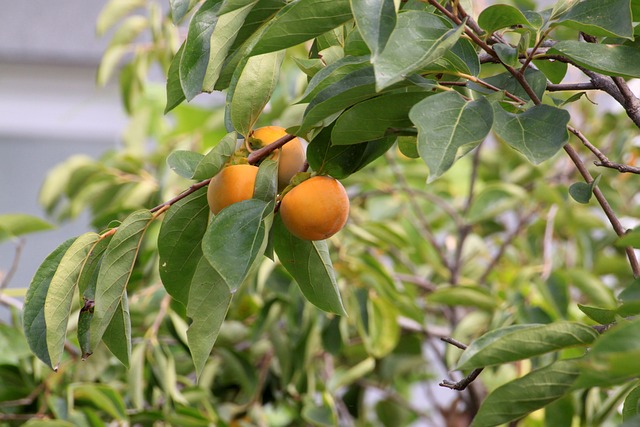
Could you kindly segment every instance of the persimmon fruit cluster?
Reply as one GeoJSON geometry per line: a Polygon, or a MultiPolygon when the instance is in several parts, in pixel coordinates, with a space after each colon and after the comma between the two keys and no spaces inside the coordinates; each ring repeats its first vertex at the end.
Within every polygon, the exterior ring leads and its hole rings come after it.
{"type": "MultiPolygon", "coordinates": [[[[274,160],[278,160],[278,188],[280,192],[289,184],[292,177],[302,170],[306,159],[303,146],[299,138],[295,138],[274,152],[274,160]]],[[[264,126],[256,129],[249,133],[247,140],[249,150],[256,150],[274,142],[288,134],[284,128],[277,126],[264,126]]]]}

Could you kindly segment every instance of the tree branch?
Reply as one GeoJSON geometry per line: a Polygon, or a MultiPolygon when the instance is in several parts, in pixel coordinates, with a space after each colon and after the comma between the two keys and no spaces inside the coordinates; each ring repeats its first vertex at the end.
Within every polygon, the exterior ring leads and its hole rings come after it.
{"type": "MultiPolygon", "coordinates": [[[[442,380],[439,384],[439,386],[456,390],[461,391],[466,389],[480,374],[484,368],[478,368],[473,370],[470,374],[458,382],[454,382],[449,380],[442,380]]],[[[442,337],[441,340],[460,349],[465,350],[468,346],[452,338],[448,337],[442,337]]]]}

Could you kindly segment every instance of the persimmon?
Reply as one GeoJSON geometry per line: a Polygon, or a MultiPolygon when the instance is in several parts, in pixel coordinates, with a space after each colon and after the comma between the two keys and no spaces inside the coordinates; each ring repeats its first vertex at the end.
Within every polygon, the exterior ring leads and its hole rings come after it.
{"type": "Polygon", "coordinates": [[[227,166],[215,176],[211,180],[208,186],[207,194],[207,198],[210,209],[216,215],[223,209],[231,204],[252,198],[253,196],[258,167],[247,164],[240,164],[227,166]]]}
{"type": "MultiPolygon", "coordinates": [[[[278,161],[278,189],[282,190],[288,185],[292,177],[297,173],[301,171],[305,161],[305,154],[303,146],[299,138],[295,138],[287,143],[280,149],[276,151],[275,157],[278,161]]],[[[266,126],[253,130],[248,137],[249,149],[258,149],[274,142],[287,134],[284,128],[277,126],[266,126]]]]}
{"type": "Polygon", "coordinates": [[[347,221],[349,212],[349,201],[346,191],[341,183],[332,177],[324,176],[314,176],[295,186],[283,196],[279,210],[284,225],[292,234],[303,240],[322,240],[332,236],[343,228],[347,221]]]}

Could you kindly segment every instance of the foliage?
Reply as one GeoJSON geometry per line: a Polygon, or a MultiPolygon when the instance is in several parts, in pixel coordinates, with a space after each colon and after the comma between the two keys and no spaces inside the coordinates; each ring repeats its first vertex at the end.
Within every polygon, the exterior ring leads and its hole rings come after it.
{"type": "MultiPolygon", "coordinates": [[[[634,178],[636,153],[632,138],[640,122],[640,103],[623,78],[638,77],[640,52],[633,38],[639,5],[635,0],[559,0],[551,9],[536,11],[530,1],[492,5],[473,14],[461,2],[366,0],[239,0],[171,1],[168,17],[155,2],[110,0],[97,22],[101,33],[119,23],[97,75],[100,83],[112,76],[124,54],[134,48],[135,56],[118,70],[123,101],[132,121],[124,136],[125,148],[96,160],[76,156],[51,172],[40,197],[47,212],[66,220],[89,208],[96,231],[63,242],[40,266],[26,295],[22,320],[26,338],[4,324],[0,338],[11,343],[0,367],[0,408],[5,420],[45,417],[50,425],[104,425],[111,421],[150,425],[160,421],[173,425],[407,425],[418,420],[444,425],[492,426],[514,421],[527,426],[632,422],[638,415],[639,300],[638,231],[627,232],[618,218],[637,219],[634,178]],[[249,155],[245,162],[261,165],[254,198],[232,205],[210,218],[204,187],[235,153],[237,139],[258,126],[276,123],[308,141],[307,158],[312,172],[342,179],[351,199],[350,222],[342,232],[326,241],[304,242],[289,234],[277,213],[276,166],[268,156],[291,136],[249,155]],[[590,104],[582,91],[603,91],[624,108],[619,115],[590,104]],[[442,381],[438,399],[432,395],[431,381],[460,370],[462,381],[442,381]],[[146,77],[153,63],[167,74],[166,89],[146,77]],[[601,167],[595,180],[585,164],[595,159],[601,167]],[[224,101],[207,103],[212,91],[223,91],[224,101]],[[144,47],[135,40],[146,29],[152,37],[144,47]],[[573,84],[577,72],[586,75],[590,82],[573,84]],[[27,346],[53,373],[27,354],[27,346]]],[[[26,225],[0,227],[16,235],[48,226],[19,217],[26,225]]]]}

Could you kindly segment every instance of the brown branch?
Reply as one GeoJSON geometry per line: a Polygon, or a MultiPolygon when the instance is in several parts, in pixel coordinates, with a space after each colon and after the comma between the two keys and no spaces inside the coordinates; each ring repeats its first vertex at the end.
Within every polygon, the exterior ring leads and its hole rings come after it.
{"type": "Polygon", "coordinates": [[[568,91],[580,91],[597,90],[601,89],[592,82],[582,82],[580,83],[572,83],[556,84],[548,83],[546,89],[551,92],[568,91]]]}
{"type": "Polygon", "coordinates": [[[0,282],[0,293],[5,289],[6,289],[14,275],[17,270],[25,243],[25,238],[20,238],[16,244],[14,255],[12,263],[9,269],[0,282]]]}
{"type": "Polygon", "coordinates": [[[640,174],[640,168],[628,165],[623,164],[615,163],[609,160],[607,156],[603,153],[588,140],[579,130],[572,127],[568,126],[569,131],[575,135],[583,144],[587,148],[598,158],[598,161],[594,162],[595,166],[600,166],[618,170],[619,172],[624,173],[629,173],[640,174]]]}
{"type": "MultiPolygon", "coordinates": [[[[456,390],[461,391],[466,389],[480,374],[484,368],[476,368],[468,375],[460,381],[455,382],[448,380],[442,380],[439,384],[439,386],[456,390]]],[[[441,340],[460,349],[464,350],[468,347],[466,345],[450,337],[442,337],[441,340]]]]}

